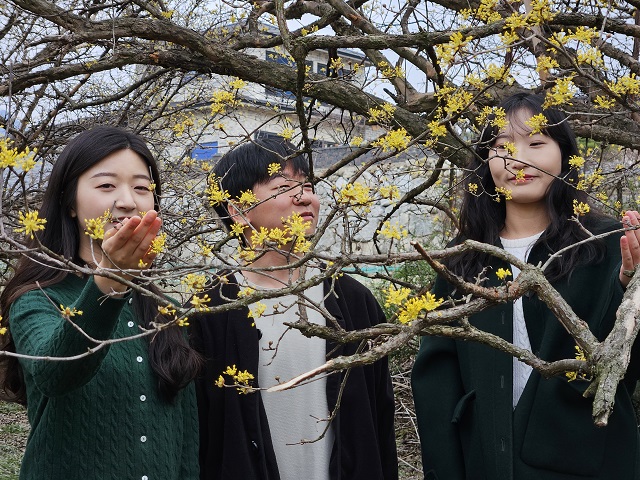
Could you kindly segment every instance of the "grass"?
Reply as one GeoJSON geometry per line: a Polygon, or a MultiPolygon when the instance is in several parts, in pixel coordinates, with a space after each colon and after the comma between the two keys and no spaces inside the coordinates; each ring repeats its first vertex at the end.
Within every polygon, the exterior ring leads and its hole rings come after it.
{"type": "Polygon", "coordinates": [[[17,480],[24,448],[29,431],[29,427],[26,417],[26,412],[23,407],[15,404],[0,402],[0,480],[17,480]]]}

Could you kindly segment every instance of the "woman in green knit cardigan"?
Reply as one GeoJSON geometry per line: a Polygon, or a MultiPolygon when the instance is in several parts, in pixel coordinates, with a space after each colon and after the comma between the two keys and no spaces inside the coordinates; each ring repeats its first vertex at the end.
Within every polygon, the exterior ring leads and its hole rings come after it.
{"type": "MultiPolygon", "coordinates": [[[[3,358],[1,392],[15,401],[26,403],[31,429],[20,473],[21,480],[102,478],[106,479],[181,480],[198,478],[198,437],[195,398],[192,381],[199,367],[199,356],[191,350],[183,334],[177,327],[129,340],[103,345],[102,341],[136,336],[151,326],[151,322],[164,322],[155,299],[133,292],[117,280],[97,275],[80,275],[60,262],[44,261],[34,253],[25,253],[1,296],[0,307],[10,334],[4,349],[26,356],[3,358]]],[[[148,250],[161,226],[157,201],[161,187],[156,162],[142,138],[132,133],[115,127],[98,127],[80,134],[68,144],[53,167],[39,216],[47,221],[45,229],[36,233],[37,242],[73,264],[118,272],[119,277],[136,283],[141,266],[152,264],[155,255],[148,250]],[[104,221],[104,239],[92,240],[87,233],[96,217],[104,221]]],[[[145,283],[145,288],[160,294],[155,286],[145,283]]]]}

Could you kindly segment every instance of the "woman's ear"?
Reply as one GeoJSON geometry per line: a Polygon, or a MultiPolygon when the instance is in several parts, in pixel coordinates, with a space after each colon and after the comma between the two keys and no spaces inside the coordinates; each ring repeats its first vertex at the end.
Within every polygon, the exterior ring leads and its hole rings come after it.
{"type": "Polygon", "coordinates": [[[71,208],[69,212],[70,216],[73,218],[77,218],[77,214],[75,210],[76,209],[71,208]]]}

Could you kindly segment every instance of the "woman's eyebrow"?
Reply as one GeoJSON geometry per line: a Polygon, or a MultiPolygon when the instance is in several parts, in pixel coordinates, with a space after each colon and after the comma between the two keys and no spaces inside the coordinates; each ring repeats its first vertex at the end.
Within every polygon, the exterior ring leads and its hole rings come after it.
{"type": "MultiPolygon", "coordinates": [[[[109,177],[117,178],[119,174],[112,172],[98,172],[89,178],[109,177]]],[[[144,174],[137,174],[133,175],[134,180],[135,179],[143,179],[149,181],[150,181],[150,177],[148,175],[144,174]]]]}

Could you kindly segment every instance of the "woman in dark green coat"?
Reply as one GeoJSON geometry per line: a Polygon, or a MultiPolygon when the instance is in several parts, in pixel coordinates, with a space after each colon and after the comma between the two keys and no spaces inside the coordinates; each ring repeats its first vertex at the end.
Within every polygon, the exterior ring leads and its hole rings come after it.
{"type": "MultiPolygon", "coordinates": [[[[424,337],[411,375],[426,479],[455,480],[566,480],[589,479],[612,480],[640,479],[640,439],[630,395],[640,374],[635,348],[625,379],[619,386],[608,427],[596,428],[591,417],[592,400],[582,397],[589,382],[579,379],[571,381],[565,376],[544,379],[534,370],[510,356],[482,344],[439,337],[424,337]]],[[[482,133],[472,168],[478,189],[472,194],[466,191],[459,233],[453,243],[472,239],[500,246],[520,259],[533,264],[543,263],[555,252],[588,236],[583,227],[595,234],[621,229],[621,223],[593,212],[580,216],[582,226],[572,220],[575,202],[587,204],[586,194],[572,186],[578,183],[578,171],[570,165],[570,158],[579,155],[574,135],[561,111],[543,108],[544,97],[520,93],[505,100],[482,133]],[[538,133],[532,133],[530,118],[543,113],[547,125],[538,133]],[[506,116],[508,126],[499,130],[496,117],[506,116]]],[[[563,253],[561,260],[555,260],[545,272],[548,279],[599,340],[604,339],[613,326],[616,312],[635,265],[640,264],[640,230],[629,230],[622,236],[614,234],[563,253]]],[[[532,294],[513,302],[498,305],[469,318],[472,325],[506,339],[548,361],[575,357],[575,342],[543,302],[532,294]]],[[[471,281],[487,267],[485,287],[502,284],[495,273],[499,268],[510,269],[515,279],[520,270],[487,254],[468,252],[449,260],[447,266],[461,277],[471,281]]],[[[461,297],[440,277],[433,290],[438,298],[461,297]]],[[[623,223],[638,226],[638,212],[626,212],[623,223]]]]}

